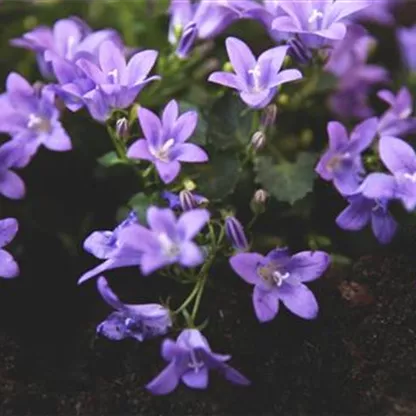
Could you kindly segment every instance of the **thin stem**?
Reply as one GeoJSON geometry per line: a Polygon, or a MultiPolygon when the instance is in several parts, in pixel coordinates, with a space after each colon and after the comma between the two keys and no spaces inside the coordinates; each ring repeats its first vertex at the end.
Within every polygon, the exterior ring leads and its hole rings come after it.
{"type": "Polygon", "coordinates": [[[114,133],[110,125],[107,125],[107,131],[111,139],[116,152],[118,157],[122,160],[125,161],[129,161],[126,155],[126,152],[124,146],[120,142],[114,133]]]}
{"type": "Polygon", "coordinates": [[[175,316],[176,315],[182,312],[192,301],[198,293],[200,284],[200,280],[198,280],[195,285],[193,290],[192,291],[185,300],[179,308],[172,312],[175,316]]]}

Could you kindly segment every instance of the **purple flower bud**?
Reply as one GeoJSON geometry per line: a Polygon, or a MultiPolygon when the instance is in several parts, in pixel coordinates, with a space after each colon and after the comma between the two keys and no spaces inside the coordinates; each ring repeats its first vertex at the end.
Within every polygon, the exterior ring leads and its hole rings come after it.
{"type": "Polygon", "coordinates": [[[277,106],[274,104],[270,104],[262,111],[260,125],[262,130],[266,130],[266,129],[274,124],[276,120],[277,112],[277,106]]]}
{"type": "Polygon", "coordinates": [[[124,117],[122,118],[117,120],[116,125],[116,132],[118,137],[124,140],[125,140],[128,138],[129,134],[129,125],[128,120],[124,117]]]}
{"type": "Polygon", "coordinates": [[[233,216],[228,216],[225,220],[225,231],[227,236],[233,247],[240,251],[244,251],[248,250],[249,246],[242,224],[233,216]]]}
{"type": "Polygon", "coordinates": [[[184,29],[176,50],[176,54],[179,58],[183,59],[187,57],[193,46],[197,36],[197,27],[195,22],[191,22],[186,25],[184,29]]]}
{"type": "Polygon", "coordinates": [[[260,150],[261,149],[265,146],[266,142],[266,137],[263,131],[256,131],[253,135],[251,139],[251,143],[252,147],[256,150],[260,150]]]}
{"type": "Polygon", "coordinates": [[[198,204],[195,198],[191,192],[187,190],[182,190],[179,194],[179,198],[181,209],[184,211],[188,211],[194,209],[198,207],[198,204]]]}
{"type": "Polygon", "coordinates": [[[289,51],[288,52],[291,57],[301,64],[306,64],[312,59],[312,55],[311,51],[298,39],[296,38],[290,38],[287,43],[290,47],[289,51]]]}

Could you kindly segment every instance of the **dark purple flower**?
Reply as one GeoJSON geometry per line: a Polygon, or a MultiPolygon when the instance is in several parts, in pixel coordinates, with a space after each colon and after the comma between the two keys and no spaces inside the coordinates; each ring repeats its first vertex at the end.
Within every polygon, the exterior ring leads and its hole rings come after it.
{"type": "Polygon", "coordinates": [[[414,52],[414,47],[416,40],[416,25],[408,28],[399,28],[397,31],[397,35],[402,56],[402,59],[407,68],[411,71],[416,71],[416,58],[414,52]]]}
{"type": "Polygon", "coordinates": [[[368,1],[364,0],[347,1],[339,0],[312,0],[306,1],[290,0],[280,1],[280,7],[285,14],[274,19],[272,23],[272,29],[293,34],[297,34],[304,44],[310,47],[320,47],[326,44],[330,44],[335,40],[340,40],[344,38],[346,34],[346,18],[369,5],[368,1]]]}
{"type": "Polygon", "coordinates": [[[197,37],[197,27],[194,22],[190,22],[189,24],[184,27],[183,33],[179,41],[176,51],[177,56],[182,59],[186,58],[189,54],[192,48],[197,37]]]}
{"type": "Polygon", "coordinates": [[[21,160],[26,156],[22,154],[22,148],[16,140],[11,140],[0,146],[0,194],[11,199],[20,199],[24,197],[25,193],[25,185],[21,178],[16,173],[11,170],[12,167],[21,167],[21,160]]]}
{"type": "Polygon", "coordinates": [[[384,136],[379,140],[379,154],[382,161],[392,175],[381,173],[373,173],[367,176],[359,189],[362,194],[368,198],[381,200],[386,199],[400,199],[407,211],[413,211],[416,206],[416,154],[413,148],[408,144],[399,138],[384,136]]]}
{"type": "Polygon", "coordinates": [[[18,141],[22,155],[19,167],[26,165],[31,159],[42,144],[50,150],[59,151],[66,151],[71,149],[72,145],[70,139],[59,121],[60,112],[55,105],[55,97],[53,92],[45,87],[40,92],[29,84],[23,77],[16,73],[10,73],[6,82],[7,93],[0,95],[0,132],[4,132],[10,134],[14,140],[18,141]]]}
{"type": "Polygon", "coordinates": [[[187,387],[198,389],[205,389],[208,385],[208,374],[209,370],[218,370],[225,378],[233,383],[243,385],[249,385],[251,381],[225,362],[232,358],[228,355],[213,353],[206,338],[196,329],[184,329],[175,342],[169,339],[165,340],[162,345],[161,354],[164,359],[169,362],[168,366],[153,380],[145,387],[153,394],[160,395],[167,394],[173,391],[181,380],[187,387]]]}
{"type": "Polygon", "coordinates": [[[369,199],[361,194],[351,195],[348,199],[350,205],[342,211],[338,216],[336,220],[337,225],[343,229],[353,231],[360,230],[366,226],[371,221],[371,227],[374,234],[378,241],[383,244],[388,244],[392,239],[397,229],[397,223],[391,215],[388,209],[388,202],[386,199],[382,200],[377,200],[369,199]]]}
{"type": "Polygon", "coordinates": [[[78,285],[91,278],[96,276],[104,271],[127,266],[136,266],[140,264],[141,252],[137,251],[134,246],[129,245],[127,242],[121,242],[120,237],[121,231],[138,223],[137,215],[132,211],[124,221],[123,221],[112,231],[96,231],[89,235],[84,242],[84,249],[97,258],[105,261],[96,267],[83,274],[78,281],[78,285]]]}
{"type": "Polygon", "coordinates": [[[198,146],[187,141],[193,133],[197,125],[198,115],[195,111],[189,111],[178,117],[179,113],[178,105],[175,100],[171,100],[166,106],[160,119],[151,111],[142,107],[138,108],[138,118],[145,138],[138,140],[130,146],[127,153],[127,157],[147,160],[153,162],[160,177],[164,183],[169,183],[173,181],[179,173],[181,167],[180,162],[199,163],[208,161],[208,156],[204,150],[198,146]]]}
{"type": "Polygon", "coordinates": [[[121,245],[126,244],[130,245],[137,252],[141,252],[140,264],[141,270],[143,275],[148,275],[160,268],[171,264],[178,263],[185,267],[195,267],[204,262],[204,256],[202,250],[192,241],[209,220],[210,216],[209,212],[204,209],[196,209],[183,213],[177,220],[173,211],[166,208],[149,207],[147,211],[147,222],[150,228],[139,225],[133,225],[123,229],[120,233],[120,237],[121,245]]]}
{"type": "Polygon", "coordinates": [[[242,225],[235,217],[231,216],[227,216],[225,220],[225,231],[228,238],[234,248],[239,251],[247,251],[249,248],[249,244],[242,225]]]}
{"type": "Polygon", "coordinates": [[[182,209],[182,211],[186,211],[190,209],[192,204],[192,209],[197,207],[208,203],[208,199],[201,195],[195,194],[186,190],[184,190],[177,194],[167,191],[163,191],[161,195],[169,204],[169,208],[174,209],[182,209]],[[189,203],[189,195],[191,193],[192,203],[189,203]],[[180,196],[182,193],[182,199],[180,196]],[[196,204],[194,207],[194,203],[196,204]]]}
{"type": "Polygon", "coordinates": [[[133,102],[142,88],[150,82],[161,78],[158,76],[148,76],[157,59],[158,52],[154,50],[144,50],[133,55],[127,64],[124,54],[124,50],[115,43],[111,41],[105,41],[100,45],[98,55],[98,63],[89,58],[79,58],[76,63],[95,84],[95,89],[85,93],[82,97],[88,108],[92,107],[96,114],[104,113],[103,120],[107,118],[111,109],[123,109],[129,107],[133,102]],[[106,112],[101,109],[96,109],[100,106],[108,107],[106,112]]]}
{"type": "Polygon", "coordinates": [[[326,181],[333,181],[334,185],[341,194],[350,194],[356,191],[361,181],[361,178],[364,172],[361,159],[361,153],[370,146],[376,134],[377,130],[378,119],[374,117],[363,122],[356,126],[349,137],[346,129],[341,123],[333,121],[328,123],[327,129],[329,138],[329,149],[324,153],[315,169],[318,174],[326,181]]]}
{"type": "Polygon", "coordinates": [[[378,92],[378,97],[387,103],[391,107],[380,117],[378,129],[380,136],[401,136],[416,132],[416,118],[410,116],[413,114],[413,100],[412,96],[407,88],[403,87],[398,91],[397,95],[388,90],[383,90],[378,92]]]}
{"type": "Polygon", "coordinates": [[[280,71],[289,46],[279,46],[268,50],[262,53],[257,60],[248,46],[243,42],[236,38],[230,37],[226,39],[226,46],[227,52],[235,73],[223,72],[215,72],[210,75],[208,81],[238,90],[241,98],[247,105],[253,108],[264,108],[271,102],[277,91],[277,87],[282,84],[300,79],[302,75],[296,68],[280,71]]]}
{"type": "Polygon", "coordinates": [[[266,256],[256,253],[240,253],[230,257],[230,264],[234,271],[248,283],[254,285],[253,298],[254,310],[259,321],[264,322],[272,320],[278,313],[280,300],[293,313],[304,319],[315,319],[318,312],[318,305],[314,295],[303,283],[317,279],[324,273],[331,261],[327,253],[320,251],[304,251],[291,256],[286,248],[271,250],[266,256]]]}
{"type": "Polygon", "coordinates": [[[122,303],[115,293],[111,290],[105,277],[100,276],[97,281],[97,289],[106,303],[116,310],[97,326],[97,333],[101,334],[112,340],[121,340],[127,338],[133,338],[141,342],[147,339],[166,334],[172,323],[168,309],[159,304],[126,304],[122,303]]]}
{"type": "Polygon", "coordinates": [[[51,57],[56,55],[68,61],[74,61],[85,52],[95,54],[101,43],[107,40],[111,40],[121,44],[121,40],[116,31],[109,29],[102,30],[94,32],[79,18],[73,17],[71,18],[58,20],[52,28],[41,26],[36,28],[31,31],[26,33],[20,38],[10,40],[13,46],[22,47],[34,51],[37,55],[39,66],[44,76],[49,77],[53,76],[53,69],[50,62],[51,57]]]}
{"type": "Polygon", "coordinates": [[[18,223],[16,219],[12,218],[7,218],[0,221],[0,277],[5,278],[13,278],[19,275],[19,268],[12,255],[2,248],[10,243],[14,238],[18,230],[18,223]]]}

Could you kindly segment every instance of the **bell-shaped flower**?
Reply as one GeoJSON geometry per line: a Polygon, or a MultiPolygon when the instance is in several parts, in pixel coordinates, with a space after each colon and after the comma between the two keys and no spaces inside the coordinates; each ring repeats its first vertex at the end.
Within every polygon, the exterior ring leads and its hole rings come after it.
{"type": "Polygon", "coordinates": [[[133,143],[128,150],[127,156],[131,158],[148,160],[154,164],[159,175],[164,183],[170,183],[176,178],[180,171],[181,166],[181,162],[199,163],[208,161],[208,156],[204,150],[198,146],[187,142],[195,130],[198,119],[198,114],[194,111],[189,111],[179,116],[179,109],[176,100],[171,100],[164,109],[161,118],[149,110],[142,107],[138,108],[138,117],[143,134],[145,138],[140,139],[133,143]]]}
{"type": "Polygon", "coordinates": [[[133,338],[141,342],[147,339],[166,334],[172,323],[168,309],[159,304],[125,304],[121,302],[117,295],[113,292],[104,276],[100,276],[97,280],[97,288],[104,301],[110,306],[115,309],[106,319],[97,326],[97,332],[112,340],[121,340],[127,338],[133,338]]]}
{"type": "Polygon", "coordinates": [[[235,384],[244,385],[249,385],[250,381],[238,371],[226,363],[232,356],[212,352],[207,340],[197,329],[184,329],[175,341],[167,339],[163,342],[161,350],[161,355],[169,364],[158,376],[149,383],[146,387],[150,392],[156,395],[162,395],[171,393],[178,385],[181,380],[187,387],[197,389],[204,389],[208,387],[209,375],[209,370],[215,370],[222,374],[226,379],[235,384]]]}
{"type": "Polygon", "coordinates": [[[11,140],[0,146],[0,194],[11,199],[20,199],[24,197],[25,193],[25,185],[23,181],[11,168],[23,166],[22,165],[21,161],[26,162],[26,152],[24,152],[24,147],[20,146],[16,140],[11,140]]]}
{"type": "Polygon", "coordinates": [[[256,316],[260,322],[270,321],[278,314],[280,301],[294,314],[305,319],[315,319],[318,313],[318,304],[314,295],[303,283],[312,281],[320,277],[326,270],[330,262],[330,258],[327,253],[320,251],[304,251],[291,256],[286,248],[272,250],[266,256],[256,253],[240,253],[230,257],[230,265],[239,276],[248,283],[254,285],[253,298],[253,304],[256,316]]]}
{"type": "Polygon", "coordinates": [[[5,278],[12,278],[16,277],[19,273],[19,267],[10,253],[3,249],[3,247],[10,243],[14,238],[17,233],[18,229],[18,223],[16,219],[12,218],[8,218],[0,220],[0,277],[5,278]]]}
{"type": "Polygon", "coordinates": [[[333,181],[334,185],[341,194],[351,194],[355,192],[361,182],[364,171],[361,158],[361,153],[369,147],[375,137],[377,130],[378,119],[375,117],[367,120],[355,127],[349,137],[346,129],[341,123],[333,121],[328,123],[327,129],[329,138],[329,148],[323,155],[317,165],[315,170],[325,181],[333,181]]]}
{"type": "Polygon", "coordinates": [[[147,221],[149,228],[139,225],[132,225],[120,232],[120,240],[121,244],[129,244],[136,252],[141,252],[140,267],[143,275],[148,275],[158,269],[171,264],[178,263],[185,267],[195,267],[203,263],[204,259],[203,251],[193,240],[203,227],[208,223],[210,216],[209,212],[204,209],[196,209],[184,212],[177,220],[172,210],[165,208],[152,207],[147,208],[147,221]]]}
{"type": "Polygon", "coordinates": [[[288,50],[288,46],[279,46],[268,50],[264,52],[256,59],[249,47],[243,42],[236,38],[230,37],[226,39],[226,47],[229,58],[235,73],[223,72],[213,72],[207,80],[239,91],[241,99],[249,106],[253,108],[264,108],[271,102],[277,91],[278,86],[282,84],[300,79],[302,75],[299,70],[293,69],[281,70],[283,62],[288,50]]]}
{"type": "Polygon", "coordinates": [[[336,218],[336,222],[339,227],[345,230],[357,231],[362,229],[369,223],[371,223],[371,227],[374,235],[381,244],[387,244],[392,240],[397,229],[397,223],[388,210],[388,200],[369,199],[359,193],[348,197],[349,206],[344,209],[336,218]]]}

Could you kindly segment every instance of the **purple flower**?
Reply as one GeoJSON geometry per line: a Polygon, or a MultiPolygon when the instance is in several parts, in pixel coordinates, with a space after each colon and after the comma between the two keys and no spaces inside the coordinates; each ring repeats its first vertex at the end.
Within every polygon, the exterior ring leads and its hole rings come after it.
{"type": "Polygon", "coordinates": [[[277,91],[277,87],[282,84],[302,78],[302,74],[296,69],[291,69],[280,71],[289,46],[279,46],[268,50],[262,53],[257,60],[247,45],[237,38],[230,37],[226,39],[226,47],[228,55],[235,72],[235,74],[226,72],[215,72],[210,75],[208,81],[238,90],[241,98],[247,105],[253,108],[264,108],[271,102],[277,91]]]}
{"type": "MultiPolygon", "coordinates": [[[[0,277],[7,278],[13,278],[19,275],[19,268],[13,257],[6,250],[0,249],[0,277]]],[[[0,221],[0,248],[2,248],[11,242],[14,238],[18,230],[18,223],[16,219],[12,218],[7,218],[0,221]]]]}
{"type": "Polygon", "coordinates": [[[329,72],[337,76],[339,80],[335,92],[331,95],[330,102],[331,109],[338,115],[345,118],[352,117],[360,119],[371,117],[374,114],[371,108],[367,103],[368,97],[373,86],[377,84],[386,82],[389,78],[388,72],[380,66],[366,64],[368,55],[372,46],[375,42],[374,38],[368,35],[367,31],[363,27],[354,24],[348,26],[347,34],[343,40],[336,43],[325,68],[329,72]]]}
{"type": "Polygon", "coordinates": [[[342,211],[338,216],[336,220],[337,225],[343,229],[354,231],[363,229],[370,221],[372,230],[378,241],[382,244],[388,244],[392,239],[397,229],[397,223],[388,210],[388,202],[386,199],[380,200],[369,199],[361,194],[351,195],[348,199],[350,205],[342,211]]]}
{"type": "Polygon", "coordinates": [[[392,8],[397,5],[401,0],[378,0],[370,2],[369,6],[354,15],[354,19],[374,22],[385,25],[392,25],[395,21],[392,8]]]}
{"type": "Polygon", "coordinates": [[[18,141],[21,148],[21,162],[19,167],[26,165],[31,159],[42,144],[50,150],[59,151],[66,151],[72,148],[70,139],[59,121],[60,112],[55,105],[55,100],[54,93],[46,87],[39,91],[31,86],[23,77],[16,73],[10,73],[6,82],[7,93],[0,95],[0,131],[12,135],[14,140],[18,141]]]}
{"type": "Polygon", "coordinates": [[[335,40],[340,40],[344,38],[346,34],[346,26],[345,22],[346,18],[358,11],[363,9],[368,6],[368,2],[358,0],[354,1],[330,0],[311,0],[307,1],[289,0],[285,0],[280,3],[280,7],[286,15],[275,18],[272,23],[272,29],[294,34],[298,34],[303,43],[311,47],[320,47],[335,40]]]}
{"type": "Polygon", "coordinates": [[[97,326],[97,333],[101,334],[112,340],[121,340],[127,338],[133,338],[141,342],[147,339],[166,334],[172,323],[168,309],[159,304],[126,304],[122,303],[115,293],[111,290],[105,277],[100,276],[97,281],[97,287],[99,292],[106,303],[116,310],[97,326]]]}
{"type": "Polygon", "coordinates": [[[327,129],[329,138],[329,149],[324,153],[315,169],[318,174],[326,181],[333,181],[334,185],[341,194],[350,194],[355,192],[360,184],[362,175],[364,172],[361,159],[361,153],[370,146],[376,134],[378,119],[374,117],[363,122],[356,126],[349,137],[346,129],[341,123],[333,121],[328,123],[327,129]]]}
{"type": "Polygon", "coordinates": [[[142,88],[150,82],[159,79],[159,76],[148,76],[157,59],[158,52],[154,50],[147,50],[139,52],[133,55],[127,64],[123,50],[115,43],[111,41],[105,41],[99,46],[98,63],[92,59],[82,58],[78,59],[76,63],[95,84],[95,89],[88,92],[83,95],[83,99],[91,111],[90,106],[96,107],[102,105],[107,108],[108,111],[96,110],[97,114],[104,113],[101,117],[104,121],[109,115],[111,108],[120,109],[126,108],[131,105],[142,88]],[[99,103],[102,99],[105,103],[99,103]]]}
{"type": "Polygon", "coordinates": [[[13,46],[22,47],[36,52],[40,69],[45,77],[51,77],[53,74],[53,69],[50,62],[51,56],[56,55],[68,61],[74,61],[85,52],[95,54],[100,44],[106,40],[110,40],[122,44],[119,35],[113,30],[107,29],[94,32],[79,18],[72,17],[72,18],[58,20],[52,28],[44,26],[40,26],[25,34],[20,38],[10,40],[13,46]]]}
{"type": "Polygon", "coordinates": [[[137,215],[132,211],[124,221],[123,221],[112,231],[107,230],[103,231],[96,231],[89,235],[84,242],[84,249],[97,258],[105,261],[98,266],[88,271],[81,276],[78,282],[80,284],[91,278],[96,276],[107,270],[129,266],[136,266],[140,264],[141,253],[127,243],[120,240],[120,235],[123,230],[133,225],[138,223],[137,215]]]}
{"type": "Polygon", "coordinates": [[[247,251],[249,248],[249,244],[242,225],[235,217],[231,216],[227,216],[225,220],[225,231],[228,238],[234,248],[239,251],[247,251]]]}
{"type": "Polygon", "coordinates": [[[11,199],[20,199],[24,197],[25,193],[25,185],[21,178],[16,173],[11,170],[12,167],[20,167],[20,161],[22,156],[21,147],[15,145],[19,143],[13,139],[0,146],[0,194],[11,199]]]}
{"type": "Polygon", "coordinates": [[[380,136],[401,136],[412,133],[416,131],[416,118],[410,116],[413,114],[413,99],[408,89],[403,86],[395,96],[391,91],[383,90],[378,92],[378,97],[387,103],[391,107],[380,117],[378,129],[380,136]]]}
{"type": "Polygon", "coordinates": [[[194,22],[190,22],[189,24],[184,27],[183,33],[179,41],[176,51],[177,56],[182,59],[186,58],[189,54],[192,48],[197,37],[197,27],[194,22]]]}
{"type": "Polygon", "coordinates": [[[208,211],[204,209],[196,209],[183,213],[177,220],[172,210],[164,208],[150,207],[147,211],[147,222],[150,229],[140,225],[133,225],[121,231],[120,236],[121,243],[132,245],[136,252],[141,252],[140,266],[143,275],[148,275],[160,268],[170,264],[179,263],[185,267],[195,267],[203,263],[204,259],[202,250],[192,241],[209,220],[210,215],[208,211]]]}
{"type": "Polygon", "coordinates": [[[254,285],[253,298],[254,309],[259,322],[271,321],[278,313],[280,300],[293,313],[304,319],[314,319],[318,312],[318,305],[314,295],[303,283],[317,279],[324,273],[328,266],[330,261],[329,255],[321,251],[304,251],[291,256],[286,248],[271,250],[266,256],[256,253],[239,253],[230,258],[230,264],[234,271],[248,283],[254,285]]]}
{"type": "Polygon", "coordinates": [[[162,345],[161,354],[164,359],[169,362],[168,366],[154,379],[145,387],[153,394],[161,395],[167,394],[173,391],[181,381],[188,387],[196,389],[205,389],[208,385],[208,374],[209,370],[218,370],[225,378],[233,383],[243,385],[249,385],[250,381],[239,372],[226,363],[231,357],[228,355],[218,354],[212,352],[207,340],[197,329],[184,329],[175,342],[169,339],[165,340],[162,345]]]}
{"type": "Polygon", "coordinates": [[[384,164],[392,174],[378,173],[373,173],[368,175],[358,190],[367,198],[380,200],[387,199],[400,199],[407,211],[413,211],[416,206],[416,154],[411,146],[399,138],[384,136],[379,140],[379,155],[384,164]]]}
{"type": "Polygon", "coordinates": [[[397,35],[402,56],[402,59],[404,63],[410,71],[416,71],[416,58],[414,52],[414,47],[416,40],[416,25],[408,28],[401,28],[397,29],[397,35]]]}
{"type": "Polygon", "coordinates": [[[169,183],[173,181],[179,173],[181,167],[180,162],[199,163],[208,161],[208,154],[198,146],[187,141],[193,133],[197,125],[198,117],[196,111],[188,111],[178,117],[179,110],[176,100],[171,100],[166,106],[163,111],[161,119],[149,110],[141,107],[138,110],[138,118],[145,138],[138,140],[130,146],[127,153],[127,157],[147,160],[153,162],[160,177],[164,183],[169,183]]]}
{"type": "Polygon", "coordinates": [[[201,205],[208,203],[208,199],[201,195],[195,194],[186,190],[184,190],[177,194],[167,191],[163,191],[161,195],[169,204],[169,208],[174,209],[181,209],[185,211],[196,208],[201,205]],[[191,194],[192,202],[189,201],[189,196],[191,194]],[[182,193],[182,198],[180,197],[182,193]]]}

